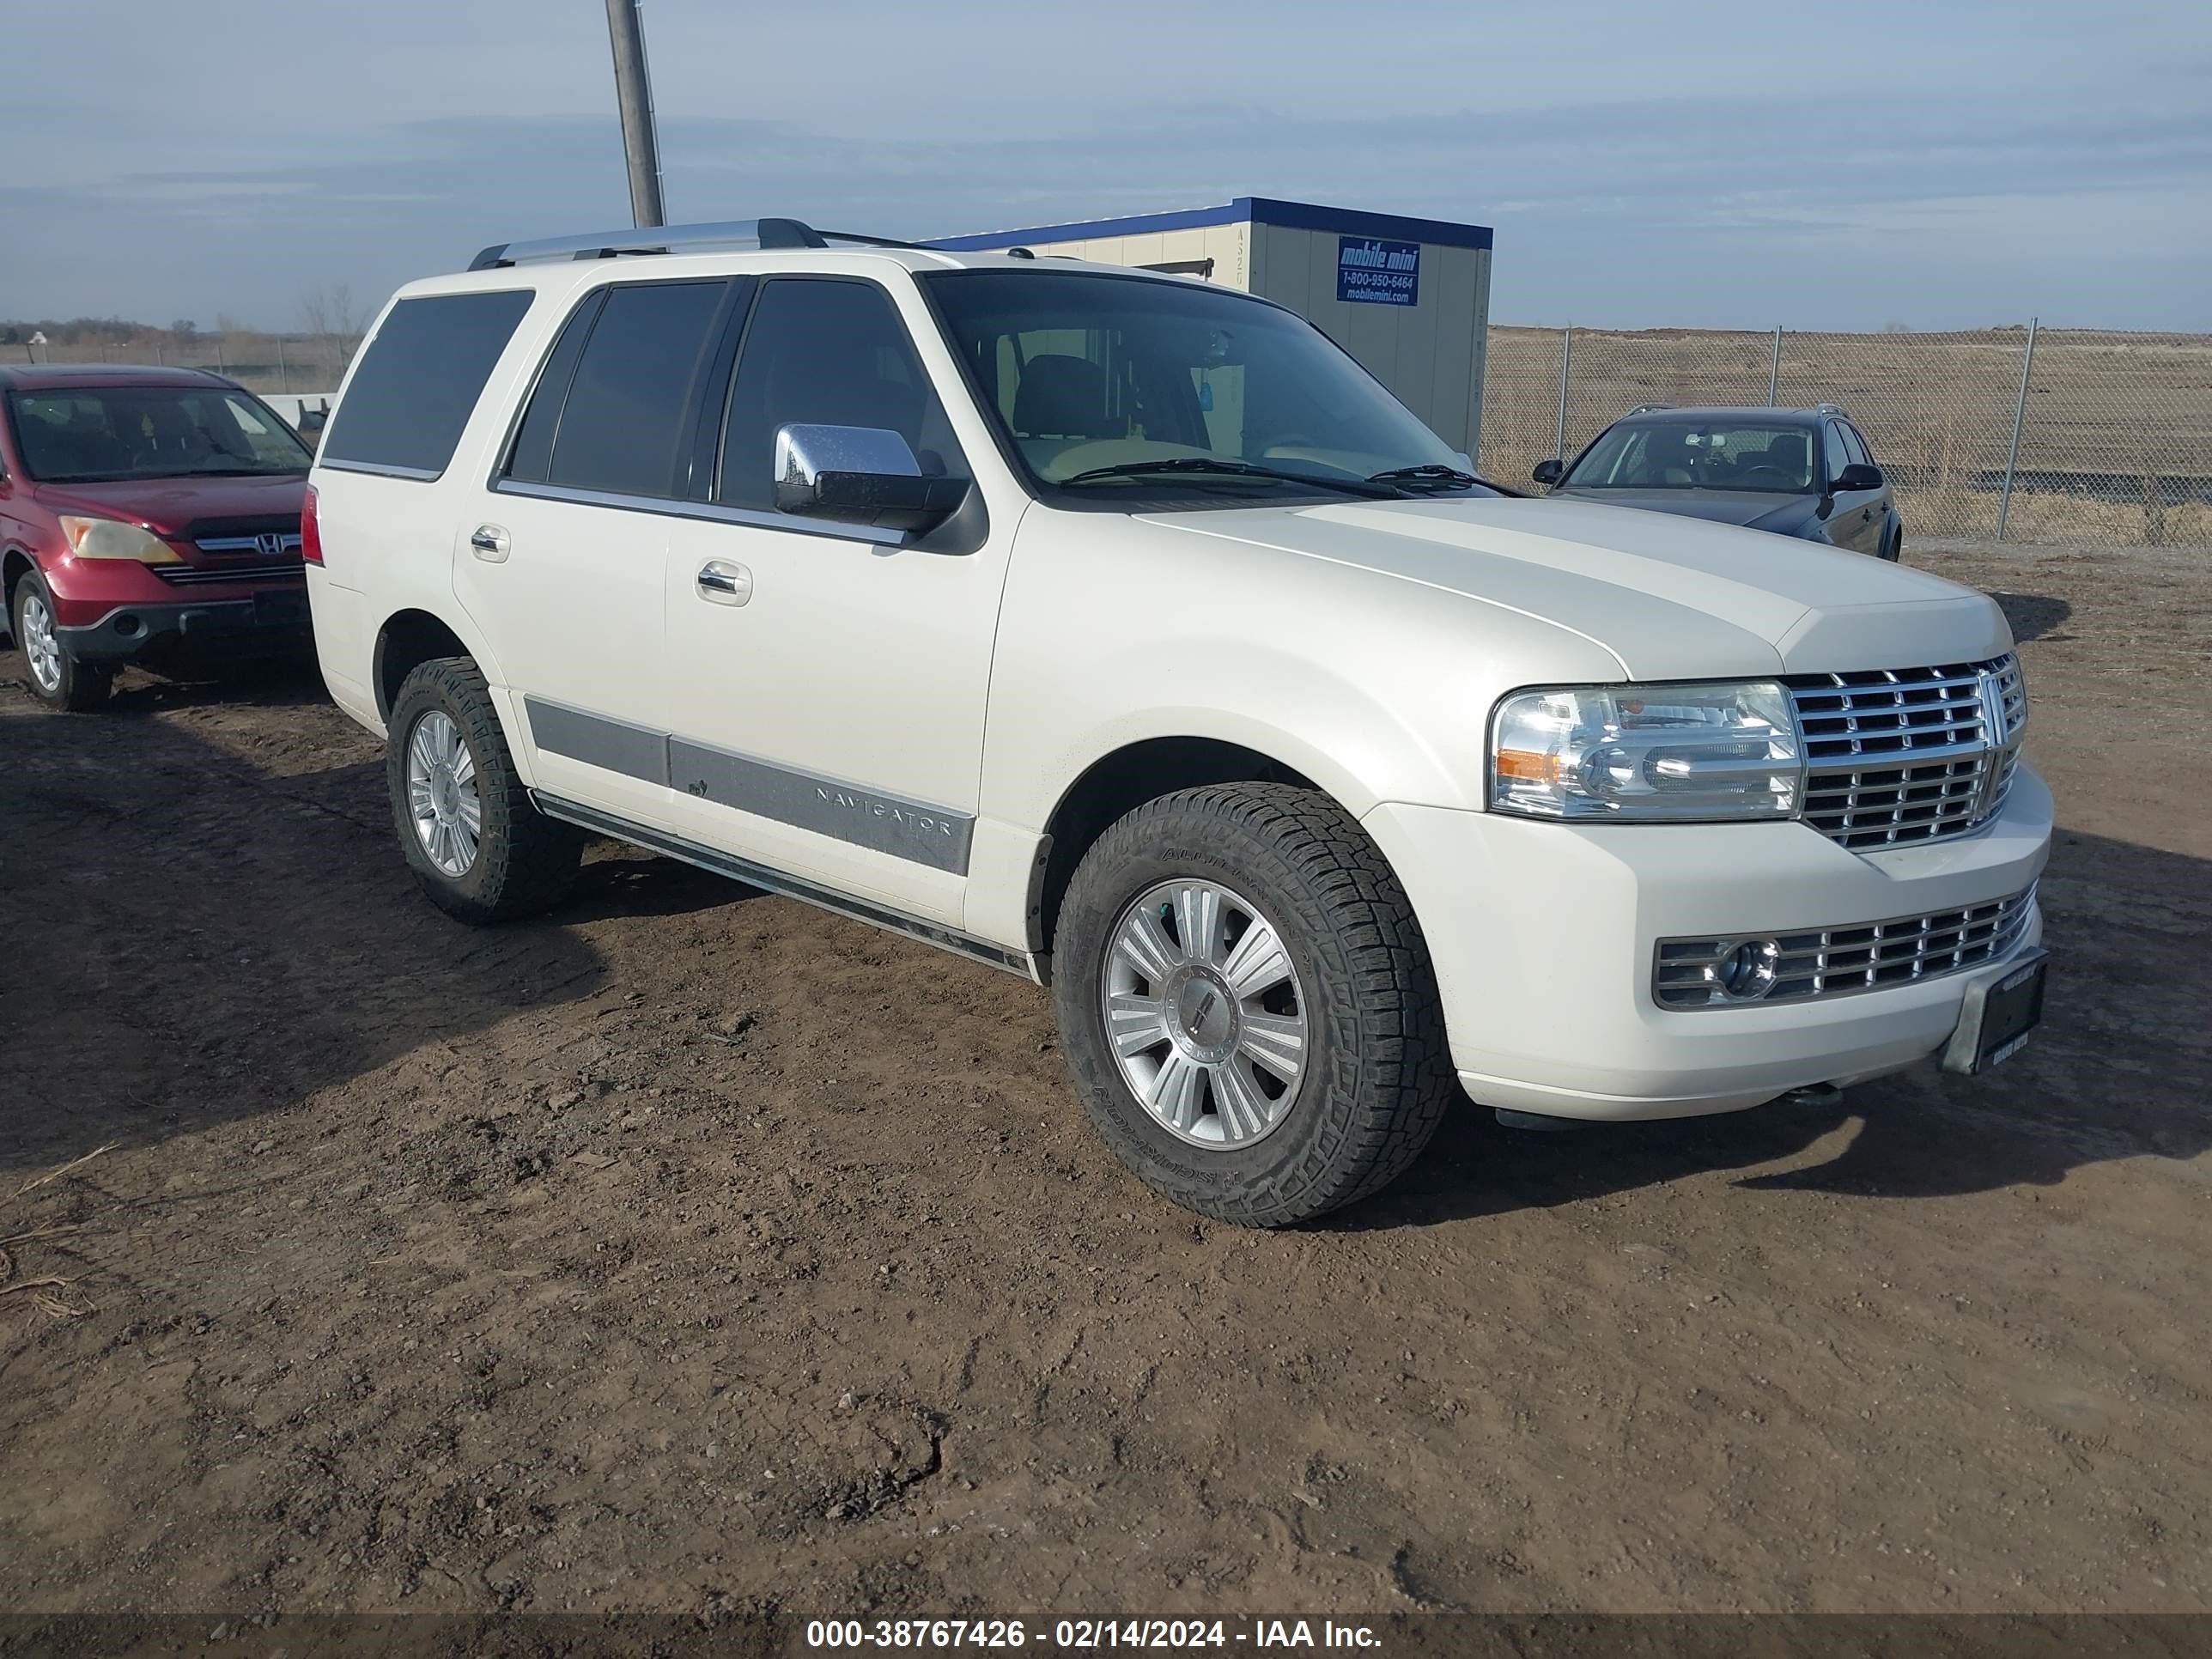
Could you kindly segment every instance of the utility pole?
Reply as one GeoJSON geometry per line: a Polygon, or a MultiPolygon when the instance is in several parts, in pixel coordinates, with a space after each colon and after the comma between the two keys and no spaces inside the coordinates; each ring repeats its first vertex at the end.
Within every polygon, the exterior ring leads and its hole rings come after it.
{"type": "Polygon", "coordinates": [[[634,222],[637,227],[657,227],[665,223],[655,119],[639,0],[606,0],[614,70],[634,222]]]}
{"type": "Polygon", "coordinates": [[[2032,317],[2027,337],[2014,417],[2002,482],[1995,538],[2001,544],[2006,538],[2010,500],[2012,495],[2034,356],[2039,317],[2032,317]]]}
{"type": "Polygon", "coordinates": [[[1569,324],[1563,333],[1554,458],[1564,463],[1564,447],[1566,432],[1569,386],[1571,357],[1572,328],[1569,324]]]}

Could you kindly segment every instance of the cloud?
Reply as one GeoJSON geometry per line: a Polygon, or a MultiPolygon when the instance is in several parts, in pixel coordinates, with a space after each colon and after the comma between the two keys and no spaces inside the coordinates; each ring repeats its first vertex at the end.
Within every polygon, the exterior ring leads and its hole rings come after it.
{"type": "MultiPolygon", "coordinates": [[[[2072,8],[2023,2],[2004,31],[1954,9],[1875,2],[1853,23],[1854,40],[1911,45],[1897,52],[1835,43],[1815,14],[1762,15],[1757,38],[1682,40],[1613,0],[1582,0],[1510,17],[1401,1],[1360,15],[1302,1],[1195,9],[1132,0],[1101,30],[1093,14],[975,0],[954,12],[836,0],[775,12],[658,0],[649,15],[671,212],[699,220],[781,213],[898,236],[1006,228],[1271,195],[1491,223],[1498,232],[1492,313],[1502,320],[1873,326],[1895,316],[1929,328],[2041,313],[2109,325],[2212,326],[2212,24],[2179,4],[2163,15],[2154,49],[2072,8]]],[[[627,203],[601,30],[514,0],[463,8],[391,0],[374,9],[245,8],[317,64],[314,96],[211,118],[192,40],[131,48],[85,82],[52,75],[0,112],[0,154],[54,155],[46,176],[1,189],[0,302],[21,313],[236,315],[294,323],[301,294],[333,279],[368,294],[460,262],[487,242],[626,222],[627,203]]]]}

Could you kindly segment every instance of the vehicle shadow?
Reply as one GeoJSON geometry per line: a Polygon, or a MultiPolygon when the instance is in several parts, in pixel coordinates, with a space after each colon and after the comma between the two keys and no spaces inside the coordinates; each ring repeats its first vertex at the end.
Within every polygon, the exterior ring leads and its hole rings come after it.
{"type": "Polygon", "coordinates": [[[768,896],[763,891],[679,860],[608,842],[600,843],[590,853],[571,895],[547,921],[562,925],[617,917],[665,917],[689,914],[768,896]]]}
{"type": "Polygon", "coordinates": [[[1660,1123],[1578,1126],[1556,1133],[1508,1129],[1473,1103],[1452,1114],[1421,1164],[1383,1195],[1323,1224],[1352,1231],[1424,1224],[1528,1207],[1545,1208],[1714,1170],[1741,1170],[1743,1188],[1910,1200],[2057,1183],[2077,1168],[2133,1157],[2193,1159],[2212,1151],[2212,1033],[2203,988],[2212,981],[2212,862],[2098,836],[2061,832],[2040,890],[2053,968],[2044,1025],[2018,1057],[1981,1078],[1945,1077],[1931,1063],[1847,1091],[1839,1103],[1810,1107],[1783,1103],[1743,1113],[1660,1123]],[[1838,1131],[1850,1132],[1844,1143],[1808,1164],[1805,1155],[1838,1131]]]}
{"type": "MultiPolygon", "coordinates": [[[[605,980],[599,953],[561,921],[501,929],[466,930],[425,903],[393,848],[380,765],[361,763],[294,775],[229,751],[175,720],[56,716],[7,695],[0,697],[0,913],[10,918],[10,947],[0,959],[0,1017],[9,1035],[0,1105],[0,1171],[48,1169],[110,1142],[143,1143],[296,1105],[319,1091],[411,1054],[448,1052],[521,1011],[592,996],[605,980]]],[[[584,890],[664,909],[696,900],[690,884],[655,872],[596,875],[584,890]]],[[[282,731],[259,738],[274,750],[316,739],[282,731]]]]}
{"type": "MultiPolygon", "coordinates": [[[[587,842],[584,862],[568,896],[538,926],[564,926],[617,917],[665,917],[689,914],[763,896],[761,890],[678,860],[596,836],[587,842]]],[[[394,835],[385,763],[380,759],[268,780],[268,787],[289,800],[349,817],[384,838],[379,851],[393,871],[402,868],[402,856],[390,838],[394,835]]]]}
{"type": "Polygon", "coordinates": [[[123,672],[100,714],[104,717],[149,714],[217,704],[278,708],[309,706],[330,702],[318,665],[312,654],[287,656],[200,670],[158,671],[134,667],[123,672]]]}
{"type": "Polygon", "coordinates": [[[2067,600],[2057,597],[1992,591],[1990,594],[2003,611],[2016,642],[2023,643],[2049,637],[2064,638],[2056,632],[2070,619],[2074,609],[2067,600]]]}

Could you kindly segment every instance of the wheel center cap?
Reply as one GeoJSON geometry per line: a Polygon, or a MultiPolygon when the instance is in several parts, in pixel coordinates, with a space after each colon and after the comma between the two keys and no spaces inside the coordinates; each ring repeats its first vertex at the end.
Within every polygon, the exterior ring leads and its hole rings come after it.
{"type": "Polygon", "coordinates": [[[1237,1000],[1224,980],[1207,967],[1192,966],[1177,972],[1167,989],[1174,1033],[1179,1043],[1191,1057],[1206,1063],[1217,1063],[1234,1050],[1239,1027],[1237,1000]]]}
{"type": "Polygon", "coordinates": [[[458,816],[459,799],[458,787],[450,768],[441,765],[433,773],[432,791],[434,807],[442,820],[451,821],[458,816]]]}

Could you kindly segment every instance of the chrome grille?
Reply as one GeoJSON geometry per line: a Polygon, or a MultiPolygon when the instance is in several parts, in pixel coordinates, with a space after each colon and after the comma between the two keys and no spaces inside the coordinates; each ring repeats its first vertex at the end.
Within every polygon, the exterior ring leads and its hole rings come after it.
{"type": "Polygon", "coordinates": [[[2014,657],[2008,655],[1987,661],[1906,669],[1788,676],[1808,769],[1802,819],[1831,838],[1854,849],[1924,842],[1967,832],[1997,810],[2011,784],[2027,713],[2024,684],[2014,657]]]}
{"type": "Polygon", "coordinates": [[[2018,944],[2033,912],[2037,888],[2033,884],[2019,894],[1963,908],[1877,922],[1784,934],[1660,939],[1656,949],[1654,995],[1662,1006],[1680,1009],[1761,1006],[1852,994],[1947,975],[2004,957],[2018,944]],[[1720,968],[1741,945],[1760,945],[1771,939],[1771,987],[1758,997],[1731,997],[1720,988],[1720,968]]]}
{"type": "Polygon", "coordinates": [[[219,567],[177,564],[151,567],[158,576],[172,585],[187,586],[216,583],[305,580],[305,565],[298,557],[277,560],[233,561],[219,567]]]}
{"type": "Polygon", "coordinates": [[[283,554],[299,555],[303,545],[301,533],[296,530],[201,538],[193,544],[200,552],[219,557],[252,555],[270,559],[283,554]]]}

